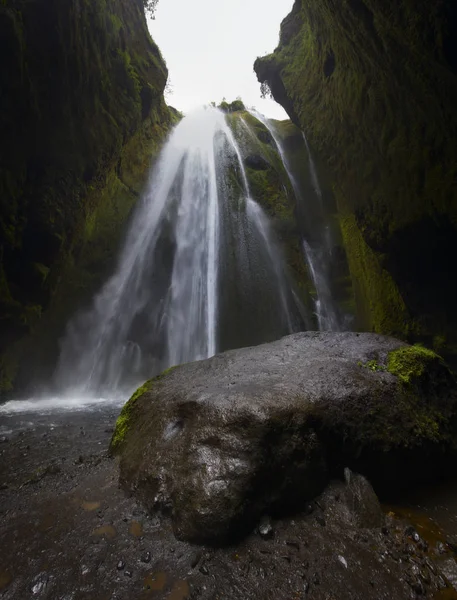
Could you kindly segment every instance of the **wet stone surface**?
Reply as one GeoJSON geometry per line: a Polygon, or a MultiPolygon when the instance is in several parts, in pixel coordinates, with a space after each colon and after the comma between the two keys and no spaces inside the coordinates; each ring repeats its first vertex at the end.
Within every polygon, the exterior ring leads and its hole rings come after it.
{"type": "Polygon", "coordinates": [[[457,572],[454,552],[439,527],[428,537],[429,530],[395,516],[394,511],[382,513],[367,481],[353,473],[346,481],[333,482],[319,498],[304,505],[302,514],[279,520],[265,514],[260,524],[246,539],[235,546],[220,548],[193,545],[175,540],[168,517],[148,515],[144,508],[119,488],[117,463],[106,452],[116,414],[109,411],[58,417],[7,419],[2,430],[9,441],[1,444],[0,482],[6,485],[0,492],[0,598],[7,600],[43,599],[62,600],[200,599],[267,600],[314,599],[318,600],[373,599],[456,598],[457,572]]]}
{"type": "MultiPolygon", "coordinates": [[[[143,502],[153,514],[165,510],[171,514],[175,536],[189,542],[216,545],[233,542],[235,531],[243,536],[256,527],[262,516],[302,510],[304,504],[321,493],[335,474],[350,483],[351,478],[346,468],[363,473],[382,491],[407,488],[445,473],[457,472],[457,381],[440,357],[389,337],[366,333],[301,332],[263,345],[224,352],[208,359],[179,366],[148,382],[127,405],[114,435],[113,451],[120,456],[120,480],[124,488],[143,502]],[[419,364],[408,385],[388,368],[397,354],[419,364]]],[[[361,489],[361,501],[369,499],[370,489],[361,489]]],[[[327,518],[323,514],[317,518],[320,526],[326,528],[327,518]]]]}

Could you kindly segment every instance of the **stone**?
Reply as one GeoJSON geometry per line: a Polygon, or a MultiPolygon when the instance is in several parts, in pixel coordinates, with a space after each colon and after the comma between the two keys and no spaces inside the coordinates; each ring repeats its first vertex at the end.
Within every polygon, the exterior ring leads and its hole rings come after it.
{"type": "Polygon", "coordinates": [[[366,474],[376,486],[399,486],[438,475],[441,469],[452,466],[456,451],[457,386],[451,372],[436,354],[416,350],[395,339],[374,334],[306,332],[289,336],[269,344],[227,352],[206,360],[180,366],[146,384],[123,409],[122,437],[114,433],[120,458],[120,483],[142,500],[149,511],[164,510],[171,515],[174,532],[179,539],[217,543],[244,534],[255,526],[261,515],[302,509],[328,485],[330,472],[340,469],[339,501],[326,499],[361,526],[382,526],[383,522],[376,496],[366,480],[347,470],[344,482],[344,467],[366,474]],[[401,354],[410,354],[417,362],[412,369],[409,356],[407,374],[401,372],[401,354]],[[395,373],[389,372],[392,356],[396,356],[395,373]]]}
{"type": "Polygon", "coordinates": [[[271,539],[274,537],[274,531],[270,521],[268,518],[264,518],[259,525],[258,530],[260,537],[261,537],[266,540],[271,539]]]}

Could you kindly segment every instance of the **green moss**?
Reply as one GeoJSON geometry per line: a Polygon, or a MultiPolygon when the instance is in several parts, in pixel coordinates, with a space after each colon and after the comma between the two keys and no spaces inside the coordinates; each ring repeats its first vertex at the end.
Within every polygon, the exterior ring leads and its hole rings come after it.
{"type": "MultiPolygon", "coordinates": [[[[298,295],[311,314],[313,310],[312,296],[314,289],[303,256],[301,246],[300,229],[297,219],[296,198],[288,175],[273,139],[265,125],[247,111],[231,113],[226,117],[240,148],[243,159],[253,156],[259,156],[266,162],[261,170],[246,166],[246,173],[251,195],[267,213],[271,220],[291,275],[291,279],[295,282],[298,295]]],[[[286,132],[295,138],[293,146],[303,149],[304,144],[301,132],[291,123],[287,122],[286,132]]],[[[233,188],[241,191],[242,187],[238,174],[235,172],[231,174],[233,188]]],[[[304,163],[299,163],[300,172],[304,163]]]]}
{"type": "Polygon", "coordinates": [[[114,35],[118,35],[119,33],[122,28],[122,22],[118,15],[109,12],[108,16],[112,29],[112,31],[114,35]]]}
{"type": "Polygon", "coordinates": [[[224,112],[229,113],[233,113],[237,112],[244,111],[246,110],[244,104],[240,98],[237,98],[236,100],[230,103],[228,103],[224,98],[223,100],[218,106],[218,108],[224,112]]]}
{"type": "Polygon", "coordinates": [[[348,259],[353,286],[359,328],[375,332],[406,337],[410,332],[410,322],[407,309],[398,289],[391,276],[380,264],[376,255],[366,243],[361,234],[354,216],[349,214],[340,217],[341,229],[348,259]]]}
{"type": "Polygon", "coordinates": [[[110,445],[110,451],[116,453],[121,446],[130,427],[133,409],[138,399],[147,392],[152,389],[153,385],[160,381],[178,367],[170,367],[157,376],[149,380],[136,390],[123,407],[115,425],[115,430],[112,437],[110,445]]]}
{"type": "Polygon", "coordinates": [[[260,81],[268,83],[276,100],[282,104],[294,122],[305,132],[317,156],[328,166],[334,180],[340,215],[351,220],[350,228],[357,236],[345,235],[345,244],[355,287],[360,328],[400,335],[406,339],[412,332],[417,339],[446,334],[452,344],[457,338],[454,255],[456,251],[457,205],[457,158],[456,127],[457,83],[455,60],[447,51],[455,36],[455,20],[447,14],[451,2],[442,2],[439,7],[431,3],[400,0],[396,3],[380,3],[375,0],[335,2],[331,0],[296,0],[292,12],[283,22],[279,46],[273,53],[256,61],[255,68],[260,81]]]}
{"type": "Polygon", "coordinates": [[[418,345],[402,347],[389,353],[387,363],[387,370],[400,379],[402,383],[409,385],[413,384],[423,376],[427,371],[432,363],[442,359],[433,351],[418,345]]]}
{"type": "Polygon", "coordinates": [[[242,100],[240,99],[236,99],[238,100],[233,101],[230,106],[230,111],[232,112],[243,111],[245,110],[245,106],[242,100]]]}
{"type": "Polygon", "coordinates": [[[110,451],[114,453],[118,451],[124,440],[129,427],[133,408],[137,400],[150,389],[151,379],[137,389],[123,407],[119,416],[116,422],[115,429],[110,445],[110,451]]]}
{"type": "Polygon", "coordinates": [[[382,371],[386,371],[386,367],[380,364],[379,364],[377,360],[371,360],[363,364],[360,361],[359,366],[368,369],[374,372],[382,371]]]}

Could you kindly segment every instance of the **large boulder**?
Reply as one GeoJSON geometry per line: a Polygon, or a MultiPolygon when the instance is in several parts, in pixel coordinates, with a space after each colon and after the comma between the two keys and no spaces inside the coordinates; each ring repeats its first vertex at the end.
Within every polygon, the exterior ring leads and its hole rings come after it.
{"type": "Polygon", "coordinates": [[[271,514],[300,509],[305,501],[320,493],[333,475],[343,474],[344,467],[349,467],[365,474],[381,489],[421,480],[449,467],[448,458],[454,457],[457,422],[457,386],[454,377],[440,357],[426,349],[374,334],[306,332],[286,337],[274,343],[227,352],[206,360],[174,368],[147,383],[135,393],[120,415],[112,441],[112,450],[120,455],[120,479],[123,486],[137,494],[150,510],[166,510],[170,512],[176,537],[195,541],[221,542],[241,534],[267,512],[271,514]]]}

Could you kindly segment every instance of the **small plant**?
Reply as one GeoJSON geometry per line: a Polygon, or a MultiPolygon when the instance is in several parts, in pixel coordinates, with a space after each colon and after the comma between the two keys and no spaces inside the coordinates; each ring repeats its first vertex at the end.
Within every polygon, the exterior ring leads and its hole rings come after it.
{"type": "Polygon", "coordinates": [[[273,95],[270,87],[267,81],[265,81],[260,84],[260,90],[261,98],[264,99],[273,99],[273,95]]]}
{"type": "Polygon", "coordinates": [[[369,362],[363,363],[359,361],[358,364],[361,367],[366,368],[374,372],[383,371],[387,370],[385,366],[381,365],[375,360],[370,360],[369,362]]]}
{"type": "Polygon", "coordinates": [[[158,2],[158,0],[143,0],[144,10],[145,10],[145,14],[150,16],[154,21],[155,19],[155,13],[158,2]]]}

